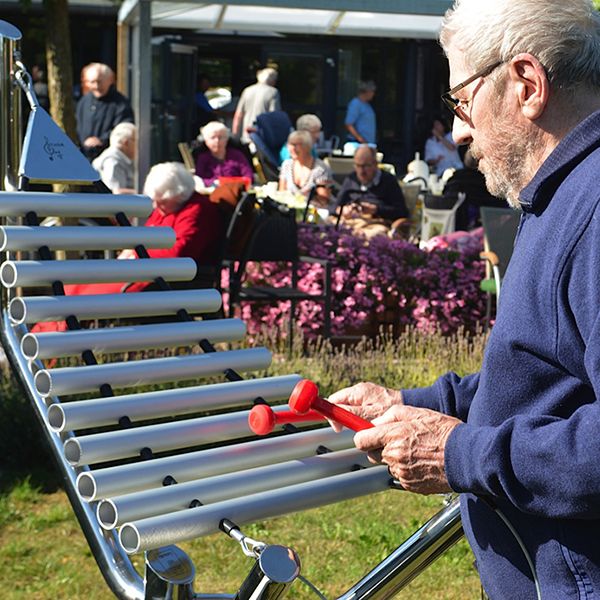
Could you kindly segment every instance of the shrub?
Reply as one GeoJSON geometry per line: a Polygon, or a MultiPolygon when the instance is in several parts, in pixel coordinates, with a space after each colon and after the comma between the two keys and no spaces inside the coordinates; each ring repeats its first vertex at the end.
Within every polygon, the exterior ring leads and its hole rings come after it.
{"type": "MultiPolygon", "coordinates": [[[[446,334],[456,333],[461,327],[472,333],[478,328],[485,314],[485,298],[479,288],[479,283],[485,274],[479,256],[482,244],[480,235],[465,235],[451,242],[438,242],[423,250],[408,242],[380,236],[368,240],[343,229],[338,230],[324,226],[306,226],[299,229],[300,253],[332,262],[332,334],[338,336],[356,333],[374,335],[381,325],[391,325],[396,334],[411,325],[424,332],[440,331],[446,334]]],[[[270,306],[246,303],[242,307],[242,318],[247,322],[250,334],[257,334],[263,326],[285,329],[284,322],[289,312],[289,301],[270,306]]],[[[290,268],[278,262],[249,263],[247,281],[251,284],[291,285],[290,268]]],[[[323,328],[323,304],[303,301],[296,310],[296,323],[306,337],[315,337],[323,328]]],[[[313,264],[301,266],[299,288],[309,292],[319,292],[322,284],[322,266],[313,264]]]]}

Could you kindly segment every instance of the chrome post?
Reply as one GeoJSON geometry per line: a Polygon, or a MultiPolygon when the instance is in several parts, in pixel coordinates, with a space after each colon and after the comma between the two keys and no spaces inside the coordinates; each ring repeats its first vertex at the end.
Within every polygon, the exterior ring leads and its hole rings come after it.
{"type": "Polygon", "coordinates": [[[275,600],[284,596],[288,588],[296,579],[300,573],[300,559],[292,549],[279,545],[269,545],[260,551],[259,556],[250,572],[242,584],[234,600],[275,600]]]}
{"type": "Polygon", "coordinates": [[[361,580],[337,600],[383,600],[395,597],[397,593],[461,538],[463,534],[460,513],[459,499],[456,498],[427,522],[361,580]]]}
{"type": "Polygon", "coordinates": [[[16,87],[13,77],[15,62],[20,59],[20,42],[22,35],[20,31],[8,22],[0,20],[0,190],[14,190],[17,186],[17,173],[22,147],[22,131],[21,98],[20,89],[16,87]]]}
{"type": "Polygon", "coordinates": [[[195,568],[188,555],[176,546],[172,545],[146,552],[145,562],[145,600],[192,600],[195,596],[193,590],[193,583],[195,575],[195,568]]]}

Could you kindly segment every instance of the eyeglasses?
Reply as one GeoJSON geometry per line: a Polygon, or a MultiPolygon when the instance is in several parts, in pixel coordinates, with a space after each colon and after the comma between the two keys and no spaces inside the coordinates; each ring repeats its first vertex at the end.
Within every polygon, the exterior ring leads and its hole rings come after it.
{"type": "Polygon", "coordinates": [[[485,77],[492,73],[497,68],[505,62],[503,61],[499,61],[477,72],[466,80],[444,93],[441,97],[442,100],[448,109],[457,117],[463,121],[469,120],[466,112],[467,106],[472,101],[473,96],[467,100],[460,100],[454,97],[455,94],[477,79],[485,77]]]}

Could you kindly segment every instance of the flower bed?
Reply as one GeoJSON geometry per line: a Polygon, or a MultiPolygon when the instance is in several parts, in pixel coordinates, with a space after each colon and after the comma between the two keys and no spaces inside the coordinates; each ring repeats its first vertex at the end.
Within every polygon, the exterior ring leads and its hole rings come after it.
{"type": "MultiPolygon", "coordinates": [[[[362,334],[374,335],[381,326],[391,327],[397,333],[410,324],[427,333],[436,330],[449,334],[460,330],[475,331],[485,316],[485,297],[478,287],[484,275],[484,268],[479,256],[482,246],[481,235],[454,236],[452,241],[434,241],[424,251],[405,241],[380,236],[367,240],[346,230],[313,225],[299,228],[300,254],[331,260],[332,267],[332,335],[339,336],[362,334]]],[[[264,325],[285,331],[284,323],[289,313],[289,301],[271,306],[248,304],[242,305],[242,316],[251,335],[259,332],[264,325]]],[[[291,280],[289,268],[275,263],[255,263],[248,266],[248,281],[253,284],[289,285],[291,280]]],[[[303,301],[296,309],[296,322],[306,337],[314,337],[321,332],[323,321],[323,304],[303,301]]],[[[322,266],[306,265],[301,268],[300,288],[310,292],[319,292],[322,280],[322,266]]]]}

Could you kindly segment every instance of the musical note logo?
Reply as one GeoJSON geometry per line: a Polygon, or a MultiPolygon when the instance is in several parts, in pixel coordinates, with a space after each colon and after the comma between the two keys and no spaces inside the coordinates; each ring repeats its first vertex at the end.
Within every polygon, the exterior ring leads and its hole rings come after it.
{"type": "Polygon", "coordinates": [[[63,153],[62,149],[65,143],[59,142],[52,143],[45,135],[44,137],[45,142],[43,148],[44,152],[48,155],[50,161],[54,161],[56,159],[63,160],[63,153]]]}

